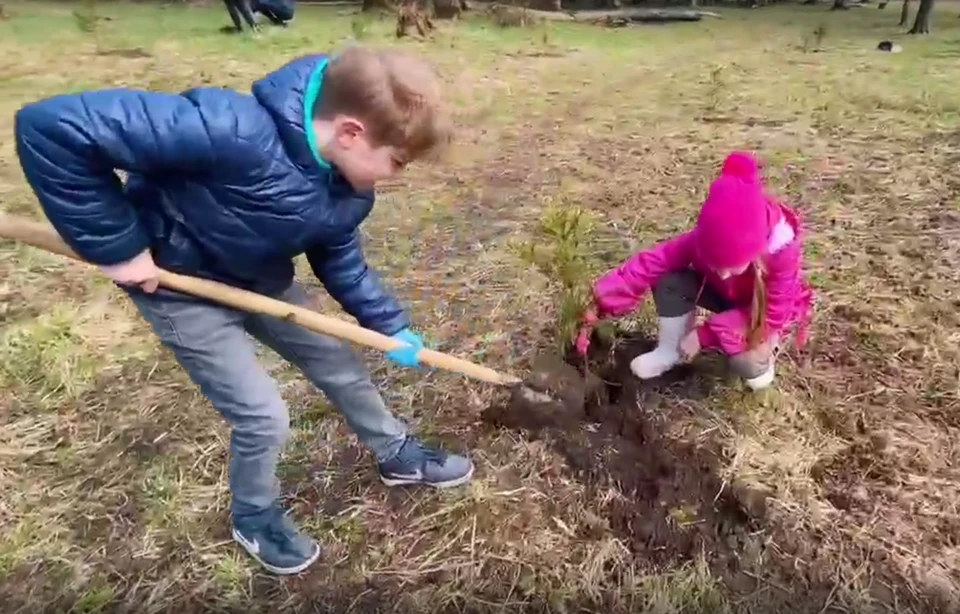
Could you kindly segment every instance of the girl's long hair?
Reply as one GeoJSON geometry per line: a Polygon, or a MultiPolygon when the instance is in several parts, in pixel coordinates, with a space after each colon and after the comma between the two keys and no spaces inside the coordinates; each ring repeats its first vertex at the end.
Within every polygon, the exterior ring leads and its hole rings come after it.
{"type": "Polygon", "coordinates": [[[751,265],[754,272],[754,285],[751,306],[751,316],[747,336],[748,344],[751,349],[758,347],[766,340],[766,321],[765,317],[767,308],[767,294],[764,279],[764,268],[761,261],[757,260],[751,265]]]}

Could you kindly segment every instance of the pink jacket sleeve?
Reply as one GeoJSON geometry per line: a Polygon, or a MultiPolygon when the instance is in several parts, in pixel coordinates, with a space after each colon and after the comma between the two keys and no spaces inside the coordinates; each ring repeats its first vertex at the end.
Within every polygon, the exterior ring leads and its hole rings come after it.
{"type": "Polygon", "coordinates": [[[644,251],[638,253],[617,268],[605,274],[594,285],[595,303],[603,316],[619,317],[628,313],[638,306],[646,292],[657,283],[664,274],[685,268],[691,265],[693,250],[692,232],[687,232],[644,251]]]}
{"type": "MultiPolygon", "coordinates": [[[[801,246],[799,241],[793,241],[781,250],[765,258],[766,270],[765,281],[767,296],[767,305],[765,321],[768,334],[779,333],[797,318],[799,305],[804,292],[800,277],[800,262],[801,246]]],[[[730,310],[716,314],[707,319],[698,331],[698,335],[702,349],[719,349],[728,355],[735,355],[748,350],[747,333],[751,316],[749,306],[730,310]]]]}

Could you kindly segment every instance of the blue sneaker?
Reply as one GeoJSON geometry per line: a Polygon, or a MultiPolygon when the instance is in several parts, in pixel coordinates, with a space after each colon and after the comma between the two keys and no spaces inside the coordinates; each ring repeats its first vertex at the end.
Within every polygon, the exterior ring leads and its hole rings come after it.
{"type": "Polygon", "coordinates": [[[474,469],[473,464],[468,458],[448,453],[440,449],[426,446],[418,440],[408,436],[397,454],[393,459],[379,464],[380,479],[388,486],[416,484],[424,484],[439,488],[446,488],[462,485],[471,479],[474,469]]]}
{"type": "Polygon", "coordinates": [[[256,560],[266,569],[273,573],[283,575],[295,574],[304,570],[317,560],[321,552],[318,543],[300,532],[289,517],[277,505],[260,514],[250,517],[234,518],[232,537],[256,560]]]}

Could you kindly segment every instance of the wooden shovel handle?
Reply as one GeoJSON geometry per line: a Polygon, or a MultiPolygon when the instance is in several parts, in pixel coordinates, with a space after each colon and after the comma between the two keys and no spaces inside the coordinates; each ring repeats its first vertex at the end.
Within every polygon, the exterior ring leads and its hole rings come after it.
{"type": "MultiPolygon", "coordinates": [[[[386,352],[398,349],[402,343],[390,337],[354,324],[307,309],[214,281],[178,274],[160,269],[160,286],[173,290],[214,301],[227,306],[245,311],[264,314],[288,320],[313,331],[386,352]]],[[[0,236],[15,240],[83,262],[81,258],[67,245],[51,226],[12,216],[0,215],[0,236]]],[[[520,382],[517,378],[451,355],[424,348],[418,352],[418,359],[424,364],[454,372],[497,385],[507,386],[520,382]]]]}

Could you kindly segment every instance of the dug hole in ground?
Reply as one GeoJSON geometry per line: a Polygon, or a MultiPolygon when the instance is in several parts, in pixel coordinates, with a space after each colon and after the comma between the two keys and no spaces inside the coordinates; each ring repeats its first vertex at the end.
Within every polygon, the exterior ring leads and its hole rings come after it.
{"type": "MultiPolygon", "coordinates": [[[[830,558],[819,559],[822,536],[815,530],[799,531],[794,522],[785,522],[788,510],[777,512],[771,489],[733,478],[725,468],[730,460],[715,426],[704,423],[698,430],[691,421],[697,403],[717,392],[717,386],[735,384],[720,356],[701,356],[653,380],[640,380],[630,370],[631,359],[656,347],[656,341],[643,333],[626,333],[611,342],[594,335],[587,357],[579,357],[572,348],[563,359],[570,371],[551,364],[551,357],[541,356],[541,371],[556,378],[548,388],[565,392],[566,397],[585,399],[582,405],[560,397],[539,403],[527,400],[493,405],[484,410],[483,421],[495,427],[517,430],[529,438],[543,441],[565,458],[569,472],[585,485],[587,498],[601,502],[599,507],[606,510],[605,525],[629,546],[633,556],[651,569],[666,569],[706,560],[712,575],[721,579],[745,612],[812,612],[855,611],[838,603],[838,574],[830,558]]],[[[852,479],[888,444],[882,435],[865,436],[869,450],[856,447],[830,463],[813,469],[829,492],[828,499],[841,509],[849,509],[852,500],[867,495],[852,479]]],[[[861,612],[874,612],[898,601],[897,578],[890,576],[890,582],[872,582],[861,612]]],[[[922,598],[931,611],[950,611],[950,594],[922,598]]]]}

